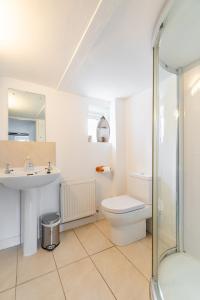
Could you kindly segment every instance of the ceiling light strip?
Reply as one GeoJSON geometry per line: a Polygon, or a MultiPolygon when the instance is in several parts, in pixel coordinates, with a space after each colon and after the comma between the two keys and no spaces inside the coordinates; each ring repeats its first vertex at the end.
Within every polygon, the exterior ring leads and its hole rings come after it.
{"type": "Polygon", "coordinates": [[[103,1],[104,0],[100,0],[98,3],[96,8],[92,16],[89,21],[88,25],[87,25],[85,30],[84,30],[83,34],[76,47],[70,60],[65,69],[64,73],[63,73],[57,86],[57,88],[58,90],[63,80],[69,69],[71,64],[72,64],[73,60],[75,57],[88,31],[98,11],[103,1]]]}

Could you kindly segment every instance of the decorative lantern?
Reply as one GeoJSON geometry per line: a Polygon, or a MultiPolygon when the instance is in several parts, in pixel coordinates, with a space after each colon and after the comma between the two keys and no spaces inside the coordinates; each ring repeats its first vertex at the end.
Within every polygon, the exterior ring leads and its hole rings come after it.
{"type": "Polygon", "coordinates": [[[109,142],[110,134],[110,128],[109,124],[107,120],[104,116],[102,116],[99,121],[97,127],[97,133],[96,131],[97,137],[97,142],[109,142]]]}

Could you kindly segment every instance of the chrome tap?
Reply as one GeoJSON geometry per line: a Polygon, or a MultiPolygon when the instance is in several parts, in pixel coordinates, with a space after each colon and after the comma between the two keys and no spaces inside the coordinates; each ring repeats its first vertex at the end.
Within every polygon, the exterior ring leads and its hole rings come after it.
{"type": "Polygon", "coordinates": [[[10,164],[8,163],[6,163],[6,167],[4,173],[6,174],[10,174],[13,170],[14,169],[10,169],[10,164]]]}
{"type": "Polygon", "coordinates": [[[47,173],[48,174],[50,174],[53,168],[52,167],[51,162],[48,162],[47,173]]]}

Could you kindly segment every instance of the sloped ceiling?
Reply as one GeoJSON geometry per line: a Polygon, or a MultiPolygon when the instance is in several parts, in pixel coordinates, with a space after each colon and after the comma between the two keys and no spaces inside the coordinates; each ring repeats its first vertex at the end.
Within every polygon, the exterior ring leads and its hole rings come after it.
{"type": "Polygon", "coordinates": [[[127,97],[148,88],[152,85],[152,36],[156,20],[165,1],[161,0],[143,0],[139,1],[135,0],[124,0],[118,5],[109,21],[100,33],[96,36],[91,37],[93,44],[85,56],[76,56],[71,66],[60,84],[60,88],[73,92],[77,91],[81,94],[104,99],[112,99],[118,97],[127,97]]]}
{"type": "Polygon", "coordinates": [[[56,87],[64,70],[66,65],[70,60],[75,48],[96,8],[99,0],[34,0],[30,1],[24,0],[0,0],[0,75],[9,76],[49,86],[56,87]]]}
{"type": "Polygon", "coordinates": [[[0,75],[13,77],[53,87],[64,91],[68,91],[91,97],[109,100],[118,97],[126,97],[131,95],[151,86],[152,72],[152,51],[151,42],[154,25],[165,0],[78,0],[74,1],[70,0],[36,0],[32,1],[20,0],[0,0],[0,75]]]}

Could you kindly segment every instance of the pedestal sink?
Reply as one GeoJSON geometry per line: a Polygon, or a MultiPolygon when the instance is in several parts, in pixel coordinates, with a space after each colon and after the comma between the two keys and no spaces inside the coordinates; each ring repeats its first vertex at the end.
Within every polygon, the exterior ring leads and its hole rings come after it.
{"type": "Polygon", "coordinates": [[[38,189],[53,182],[60,176],[60,172],[57,168],[53,168],[49,175],[44,167],[38,167],[33,169],[35,171],[26,172],[21,168],[17,168],[9,174],[5,174],[4,170],[0,170],[0,183],[4,185],[5,187],[13,189],[20,190],[21,192],[22,216],[21,222],[23,235],[23,254],[26,256],[32,255],[37,252],[37,241],[38,215],[37,211],[38,203],[37,204],[38,196],[38,189]]]}

